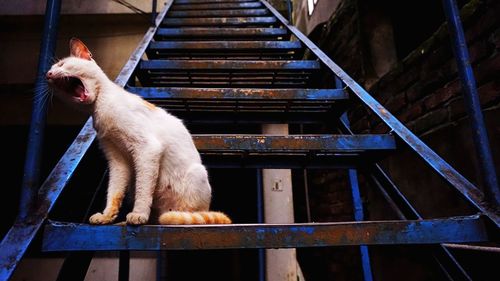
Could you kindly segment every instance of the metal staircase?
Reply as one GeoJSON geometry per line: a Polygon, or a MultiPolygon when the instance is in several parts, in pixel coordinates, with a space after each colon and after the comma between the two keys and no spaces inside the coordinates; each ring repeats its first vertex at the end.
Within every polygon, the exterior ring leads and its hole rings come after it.
{"type": "MultiPolygon", "coordinates": [[[[206,165],[211,168],[335,168],[360,169],[382,193],[402,220],[384,221],[358,221],[335,223],[307,223],[280,225],[252,224],[185,226],[167,226],[147,225],[138,227],[121,225],[95,226],[84,223],[62,222],[48,220],[51,209],[95,138],[90,119],[39,190],[37,203],[27,220],[16,222],[0,245],[0,280],[8,279],[38,231],[43,228],[42,251],[142,250],[318,247],[348,245],[431,244],[431,251],[452,280],[471,280],[443,243],[467,243],[491,241],[498,232],[500,221],[499,212],[487,203],[482,192],[463,177],[407,129],[310,41],[264,0],[173,0],[168,2],[117,78],[116,83],[160,106],[189,123],[315,123],[338,122],[339,134],[277,136],[261,135],[194,135],[194,139],[206,165]],[[376,163],[401,146],[408,146],[477,210],[477,215],[435,219],[423,219],[376,163]],[[390,134],[357,135],[350,132],[347,120],[340,117],[348,109],[351,102],[362,102],[392,130],[390,134]],[[337,77],[337,85],[323,85],[315,79],[320,71],[329,72],[337,77]],[[306,50],[315,58],[310,60],[303,59],[306,50]]],[[[358,199],[355,208],[363,208],[358,199]]]]}

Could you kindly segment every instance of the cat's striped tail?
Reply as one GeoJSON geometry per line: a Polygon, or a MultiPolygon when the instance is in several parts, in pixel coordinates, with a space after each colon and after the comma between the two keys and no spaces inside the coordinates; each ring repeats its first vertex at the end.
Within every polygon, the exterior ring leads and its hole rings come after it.
{"type": "Polygon", "coordinates": [[[225,214],[221,212],[206,211],[202,212],[196,212],[174,211],[170,211],[164,213],[160,215],[159,219],[159,223],[163,225],[177,225],[200,224],[231,224],[231,219],[225,214]]]}

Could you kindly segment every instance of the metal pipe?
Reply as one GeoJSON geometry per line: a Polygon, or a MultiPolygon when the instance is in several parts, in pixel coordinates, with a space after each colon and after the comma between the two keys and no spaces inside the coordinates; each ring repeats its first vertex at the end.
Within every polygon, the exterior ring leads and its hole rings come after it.
{"type": "Polygon", "coordinates": [[[483,246],[471,245],[464,244],[444,243],[446,244],[441,244],[445,247],[455,249],[466,250],[479,251],[496,253],[500,253],[500,247],[483,246]]]}
{"type": "MultiPolygon", "coordinates": [[[[364,221],[364,214],[362,200],[359,188],[358,173],[356,169],[349,169],[348,172],[349,183],[351,188],[351,193],[353,202],[354,216],[355,221],[364,221]]],[[[366,245],[362,245],[359,247],[360,251],[361,261],[362,265],[363,275],[365,281],[373,281],[373,275],[372,273],[368,247],[366,245]]],[[[350,132],[350,123],[346,112],[340,116],[340,121],[350,132]]],[[[335,88],[340,89],[344,88],[344,83],[337,77],[335,77],[335,88]]]]}
{"type": "Polygon", "coordinates": [[[456,61],[457,61],[458,71],[461,80],[464,93],[464,99],[468,114],[471,120],[472,132],[473,139],[478,158],[481,176],[484,186],[486,196],[489,200],[497,205],[500,205],[500,191],[497,178],[485,124],[482,112],[475,79],[471,65],[465,37],[460,18],[459,10],[455,0],[443,0],[444,11],[446,15],[456,61]]]}
{"type": "Polygon", "coordinates": [[[152,0],[152,25],[155,25],[156,24],[157,8],[157,0],[152,0]]]}
{"type": "Polygon", "coordinates": [[[288,19],[289,23],[292,24],[293,24],[292,19],[293,21],[292,8],[292,4],[291,0],[286,0],[287,2],[288,19]]]}
{"type": "MultiPolygon", "coordinates": [[[[264,219],[263,198],[263,187],[262,170],[260,169],[256,169],[257,196],[257,222],[260,223],[264,223],[264,219]]],[[[258,275],[259,281],[265,281],[265,249],[258,249],[258,275]]]]}
{"type": "Polygon", "coordinates": [[[35,83],[35,88],[32,113],[24,169],[18,218],[22,220],[26,219],[36,195],[40,179],[40,166],[45,126],[47,106],[46,98],[47,82],[46,84],[45,74],[50,68],[55,51],[59,18],[61,6],[61,0],[47,0],[44,25],[41,43],[37,77],[35,83]]]}

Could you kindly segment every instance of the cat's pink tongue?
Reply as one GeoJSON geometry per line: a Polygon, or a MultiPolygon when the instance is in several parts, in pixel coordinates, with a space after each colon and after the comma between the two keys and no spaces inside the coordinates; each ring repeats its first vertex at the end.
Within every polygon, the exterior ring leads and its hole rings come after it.
{"type": "Polygon", "coordinates": [[[76,96],[77,96],[80,101],[80,102],[84,102],[88,97],[89,95],[86,89],[82,85],[78,85],[75,89],[76,96]]]}

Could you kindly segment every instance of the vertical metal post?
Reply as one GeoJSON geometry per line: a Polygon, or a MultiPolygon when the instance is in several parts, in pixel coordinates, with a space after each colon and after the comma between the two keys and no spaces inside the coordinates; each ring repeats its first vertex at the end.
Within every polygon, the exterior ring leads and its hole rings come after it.
{"type": "MultiPolygon", "coordinates": [[[[260,169],[256,169],[257,196],[257,223],[264,223],[263,196],[263,187],[262,170],[260,169]]],[[[261,281],[265,281],[265,249],[258,249],[258,280],[261,281]]]]}
{"type": "MultiPolygon", "coordinates": [[[[353,199],[354,217],[355,221],[364,221],[364,215],[362,201],[360,192],[359,188],[358,175],[357,170],[353,169],[349,169],[348,172],[349,182],[351,187],[352,201],[353,199]]],[[[365,281],[372,281],[373,279],[370,260],[368,247],[365,245],[360,245],[360,253],[363,272],[363,276],[365,281]]],[[[349,119],[346,112],[340,118],[344,125],[348,128],[350,127],[349,119]]],[[[340,79],[336,78],[335,83],[336,88],[341,89],[345,86],[340,79]]]]}
{"type": "Polygon", "coordinates": [[[155,22],[157,14],[157,0],[152,0],[152,24],[154,27],[155,23],[155,22]]]}
{"type": "Polygon", "coordinates": [[[292,4],[291,0],[284,0],[287,1],[287,6],[288,16],[288,20],[291,25],[292,23],[293,16],[292,13],[292,4]]]}
{"type": "Polygon", "coordinates": [[[37,77],[35,83],[35,88],[32,113],[25,161],[18,219],[25,220],[27,216],[39,186],[40,170],[41,154],[45,128],[47,104],[42,97],[47,89],[45,74],[49,69],[55,52],[58,25],[61,6],[61,0],[47,0],[44,25],[41,43],[37,77]]]}
{"type": "Polygon", "coordinates": [[[479,163],[480,171],[487,199],[495,204],[500,205],[500,192],[494,164],[491,152],[486,128],[481,108],[480,100],[478,95],[476,83],[472,69],[466,41],[460,18],[458,7],[455,0],[443,0],[443,4],[451,37],[453,48],[464,93],[464,101],[471,121],[472,131],[472,135],[479,163]]]}

